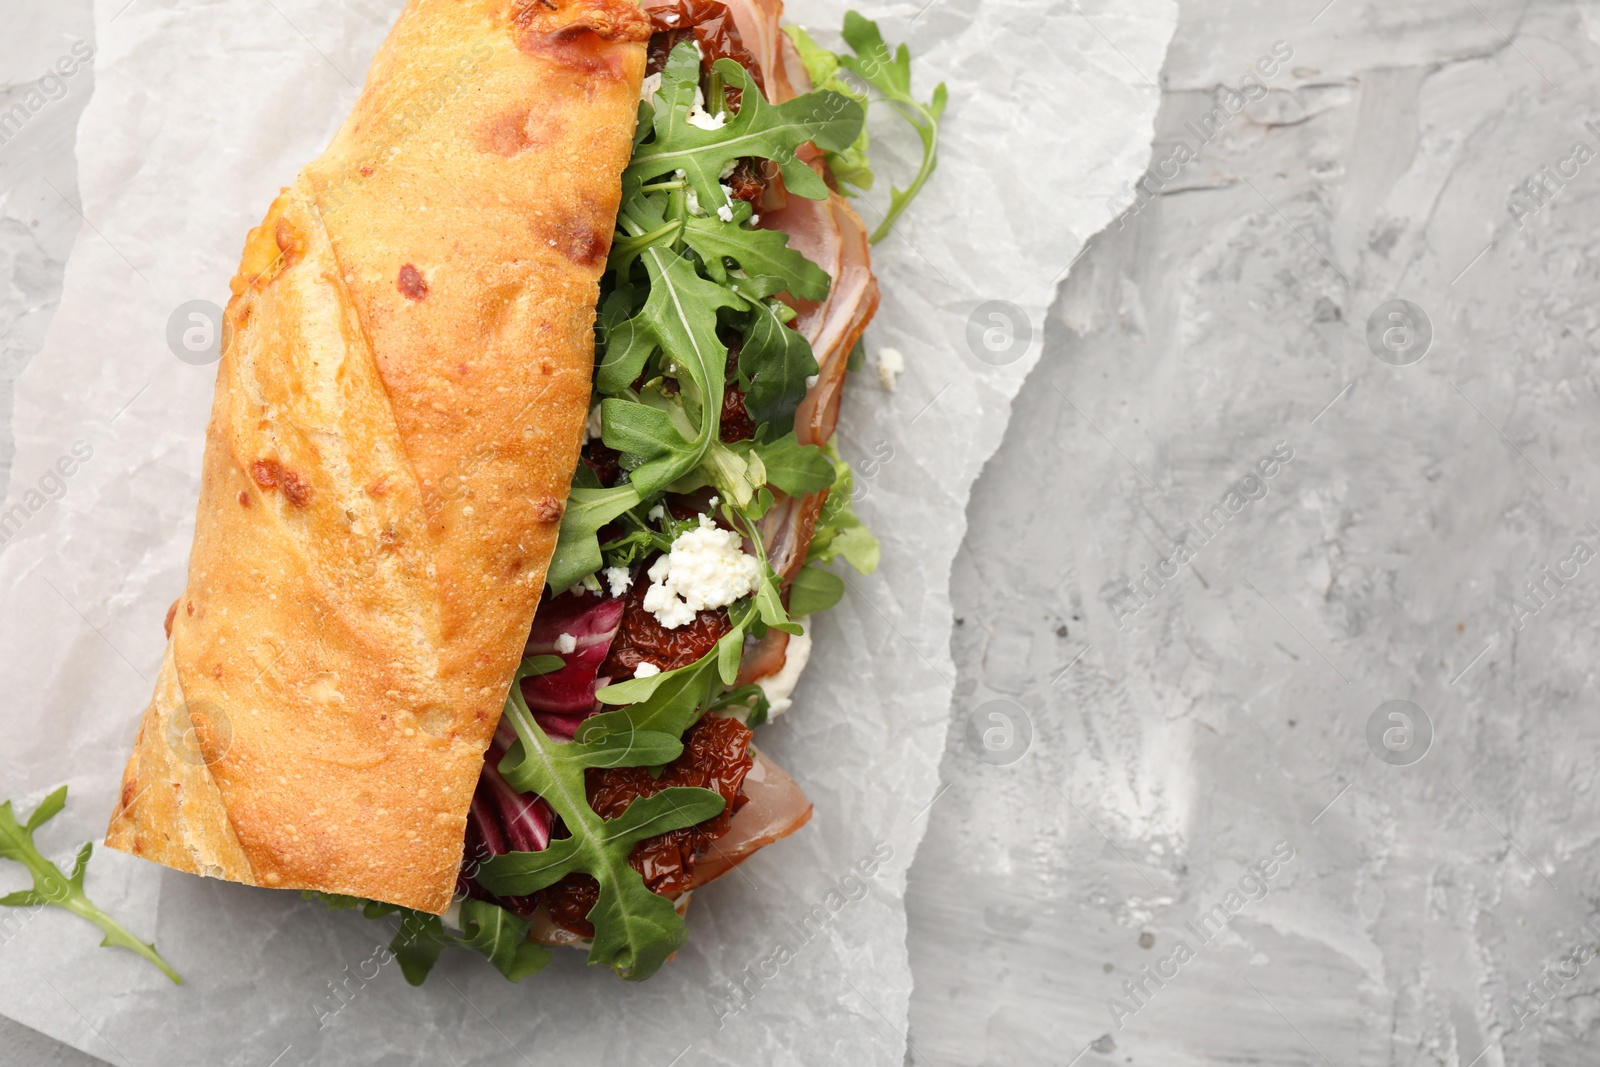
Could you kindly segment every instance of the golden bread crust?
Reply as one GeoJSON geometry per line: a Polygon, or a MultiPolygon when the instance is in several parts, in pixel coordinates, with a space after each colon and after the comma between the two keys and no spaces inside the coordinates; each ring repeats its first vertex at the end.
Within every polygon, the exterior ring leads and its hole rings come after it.
{"type": "Polygon", "coordinates": [[[377,56],[358,104],[324,155],[305,169],[250,235],[228,309],[189,572],[154,697],[145,714],[106,843],[179,869],[257,885],[345,893],[442,913],[454,888],[468,806],[535,610],[582,439],[592,374],[594,309],[632,139],[648,27],[620,0],[576,0],[558,7],[478,0],[412,0],[377,56]]]}

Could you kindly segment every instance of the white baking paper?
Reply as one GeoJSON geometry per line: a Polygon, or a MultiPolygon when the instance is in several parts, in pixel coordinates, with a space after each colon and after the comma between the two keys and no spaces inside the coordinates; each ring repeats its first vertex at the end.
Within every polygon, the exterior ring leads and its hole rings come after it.
{"type": "MultiPolygon", "coordinates": [[[[817,806],[811,825],[694,897],[689,947],[647,984],[625,984],[572,951],[520,987],[507,984],[478,957],[446,958],[421,990],[381,963],[388,928],[282,893],[199,879],[101,849],[89,869],[90,894],[158,946],[188,980],[177,988],[133,954],[98,948],[93,928],[58,910],[0,913],[0,1012],[116,1064],[292,1065],[297,1064],[902,1064],[911,980],[905,948],[904,876],[935,794],[953,681],[947,584],[970,486],[1003,434],[1011,399],[1039,353],[1045,308],[1068,265],[1121,202],[1147,161],[1159,68],[1176,18],[1172,0],[1127,0],[1082,8],[1036,0],[934,0],[867,9],[891,40],[911,42],[919,95],[944,78],[950,89],[938,175],[875,256],[885,296],[867,348],[897,347],[909,365],[891,393],[870,369],[854,378],[841,425],[841,448],[855,462],[860,512],[883,540],[883,564],[815,627],[817,646],[791,712],[758,734],[758,744],[801,781],[817,806]]],[[[182,363],[167,345],[169,317],[188,300],[224,301],[245,233],[302,164],[317,156],[352,104],[369,59],[399,10],[399,0],[100,0],[94,96],[78,133],[83,226],[48,341],[18,383],[9,535],[0,553],[1,791],[27,808],[62,781],[72,786],[68,810],[39,834],[48,853],[65,859],[78,841],[101,837],[163,646],[162,617],[182,587],[214,368],[182,363]]],[[[875,128],[882,184],[915,165],[915,144],[884,109],[875,128]]],[[[834,44],[843,4],[810,0],[790,12],[834,44]]],[[[0,889],[24,885],[16,865],[1,864],[0,889]]],[[[880,187],[863,210],[873,224],[888,193],[880,187]]]]}

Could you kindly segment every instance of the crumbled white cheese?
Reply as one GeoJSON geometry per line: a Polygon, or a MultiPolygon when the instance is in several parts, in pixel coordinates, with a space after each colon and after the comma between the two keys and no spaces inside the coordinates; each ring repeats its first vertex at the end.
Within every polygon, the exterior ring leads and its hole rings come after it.
{"type": "Polygon", "coordinates": [[[884,389],[891,392],[895,391],[897,378],[905,369],[905,360],[903,354],[894,348],[884,348],[879,350],[877,357],[877,369],[880,382],[884,389]]]}
{"type": "Polygon", "coordinates": [[[662,82],[662,71],[647,76],[643,79],[641,87],[641,100],[653,103],[655,95],[659,92],[662,82]]]}
{"type": "Polygon", "coordinates": [[[792,705],[792,695],[811,652],[812,642],[806,617],[793,620],[804,626],[807,632],[790,638],[786,646],[784,664],[777,673],[756,680],[755,684],[761,687],[769,702],[769,718],[776,718],[792,705]]]}
{"type": "Polygon", "coordinates": [[[758,225],[760,222],[761,216],[758,214],[753,214],[749,221],[752,226],[758,225]]]}
{"type": "Polygon", "coordinates": [[[697,86],[695,90],[694,101],[686,120],[689,124],[708,131],[714,131],[722,128],[726,123],[727,116],[725,111],[719,110],[714,116],[705,111],[703,91],[697,86]]]}
{"type": "Polygon", "coordinates": [[[589,411],[585,431],[586,440],[598,439],[602,437],[602,406],[597,403],[589,411]]]}
{"type": "Polygon", "coordinates": [[[646,678],[655,676],[662,673],[660,668],[654,664],[647,661],[641,661],[637,666],[634,674],[634,678],[646,678]]]}
{"type": "Polygon", "coordinates": [[[742,551],[742,537],[735,531],[716,527],[707,515],[701,514],[698,528],[688,530],[675,539],[669,552],[656,560],[648,572],[652,584],[645,594],[643,605],[666,629],[676,629],[692,621],[699,611],[727,606],[753,591],[760,581],[760,561],[742,551]]]}
{"type": "Polygon", "coordinates": [[[724,204],[717,209],[717,215],[724,223],[731,223],[734,217],[732,209],[729,204],[724,204]]]}
{"type": "Polygon", "coordinates": [[[686,205],[690,214],[696,217],[707,217],[708,214],[700,205],[697,194],[694,189],[690,188],[686,190],[686,205]]]}
{"type": "Polygon", "coordinates": [[[620,566],[606,568],[603,572],[613,598],[621,597],[630,587],[632,583],[632,577],[627,567],[620,566]]]}
{"type": "Polygon", "coordinates": [[[806,378],[806,385],[808,390],[815,387],[819,379],[819,375],[811,375],[806,378]]]}
{"type": "Polygon", "coordinates": [[[665,517],[666,512],[663,504],[657,503],[647,513],[648,518],[652,521],[658,522],[662,521],[665,517]]]}
{"type": "Polygon", "coordinates": [[[554,642],[555,649],[558,653],[567,654],[574,652],[577,646],[577,640],[575,636],[569,633],[562,632],[558,635],[554,642]]]}

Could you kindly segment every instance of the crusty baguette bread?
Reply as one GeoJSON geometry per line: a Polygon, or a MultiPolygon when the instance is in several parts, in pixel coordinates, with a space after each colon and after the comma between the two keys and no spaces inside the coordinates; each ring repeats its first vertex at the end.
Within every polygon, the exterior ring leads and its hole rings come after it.
{"type": "Polygon", "coordinates": [[[592,374],[594,310],[631,146],[650,23],[624,0],[411,0],[375,60],[357,106],[327,151],[286,189],[248,240],[228,308],[187,585],[169,617],[170,639],[107,836],[108,845],[183,870],[261,886],[321,889],[442,913],[456,883],[468,805],[540,594],[582,439],[592,374]]]}

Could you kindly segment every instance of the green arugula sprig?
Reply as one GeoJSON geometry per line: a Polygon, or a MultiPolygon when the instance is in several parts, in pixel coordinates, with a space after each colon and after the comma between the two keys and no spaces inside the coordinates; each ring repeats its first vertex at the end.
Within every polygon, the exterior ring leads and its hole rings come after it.
{"type": "MultiPolygon", "coordinates": [[[[838,92],[858,102],[864,109],[868,109],[870,96],[841,76],[842,66],[837,55],[818,44],[805,29],[795,24],[781,27],[793,42],[813,86],[838,92]]],[[[824,153],[830,171],[847,195],[852,195],[851,189],[869,191],[876,181],[869,158],[870,138],[865,122],[855,141],[842,150],[824,153]]]]}
{"type": "Polygon", "coordinates": [[[670,900],[652,892],[627,860],[635,843],[648,837],[693,825],[720,814],[726,803],[714,790],[672,786],[649,797],[636,797],[618,818],[603,820],[588,803],[584,771],[590,767],[655,766],[669,762],[682,752],[681,734],[634,728],[631,723],[618,730],[587,728],[580,739],[564,743],[553,741],[542,729],[520,695],[521,671],[512,685],[505,713],[519,737],[500,765],[500,773],[519,791],[538,794],[558,813],[571,836],[552,840],[543,851],[508,853],[486,859],[477,872],[478,883],[496,895],[526,895],[551,886],[570,873],[583,872],[595,878],[599,885],[598,901],[587,915],[595,930],[588,962],[609,966],[625,979],[641,980],[652,975],[687,938],[683,920],[670,900]]]}
{"type": "Polygon", "coordinates": [[[397,914],[401,923],[389,947],[408,984],[421,986],[447,946],[472,950],[488,959],[503,976],[514,983],[544,968],[553,958],[546,947],[528,939],[529,923],[495,904],[470,898],[458,902],[462,935],[449,934],[440,916],[358,897],[304,890],[302,897],[321,901],[332,911],[360,908],[367,919],[378,919],[397,914]]]}
{"type": "Polygon", "coordinates": [[[824,452],[834,467],[834,484],[818,518],[818,523],[809,546],[805,563],[790,586],[789,611],[797,618],[832,608],[842,597],[846,587],[843,579],[822,566],[840,557],[861,574],[871,574],[879,564],[880,548],[877,539],[855,514],[851,504],[853,493],[853,472],[830,441],[824,452]]]}
{"type": "Polygon", "coordinates": [[[685,41],[671,51],[650,120],[654,138],[637,146],[623,178],[642,182],[681,170],[707,212],[731,202],[719,185],[723,168],[743,157],[766,158],[778,163],[788,192],[815,200],[828,196],[826,184],[795,152],[808,141],[821,149],[837,151],[853,143],[865,118],[862,106],[848,96],[829,90],[818,90],[776,105],[768,104],[750,76],[737,62],[726,58],[715,61],[712,72],[729,87],[741,90],[739,110],[718,130],[705,130],[687,121],[702,74],[699,50],[685,41]]]}
{"type": "MultiPolygon", "coordinates": [[[[904,190],[891,186],[890,207],[884,219],[868,238],[874,245],[884,238],[936,169],[939,134],[938,124],[948,101],[945,83],[936,86],[929,102],[924,105],[911,94],[910,50],[903,43],[891,52],[876,23],[851,10],[846,13],[842,35],[855,54],[831,54],[798,28],[784,27],[794,41],[813,83],[836,92],[850,92],[850,88],[837,72],[842,67],[881,92],[884,100],[916,130],[924,155],[915,178],[904,190]]],[[[872,188],[872,173],[866,158],[867,140],[864,134],[846,150],[835,150],[827,157],[837,176],[861,190],[872,188]]],[[[855,95],[864,104],[865,94],[855,95]]]]}
{"type": "Polygon", "coordinates": [[[0,857],[21,863],[33,877],[33,889],[14,892],[0,898],[0,905],[14,907],[57,906],[95,924],[105,935],[100,945],[126,948],[138,954],[156,966],[175,984],[182,984],[182,978],[158,953],[152,943],[142,942],[88,899],[84,887],[86,867],[93,850],[93,842],[86,842],[76,854],[71,874],[66,875],[39,851],[33,839],[33,832],[64,809],[68,788],[64,785],[47,796],[22,823],[18,822],[9,800],[0,805],[0,857]]]}

